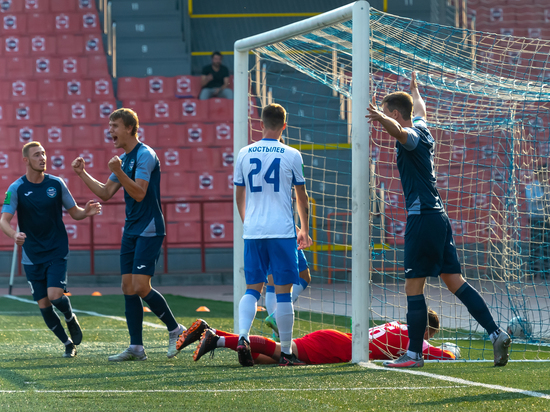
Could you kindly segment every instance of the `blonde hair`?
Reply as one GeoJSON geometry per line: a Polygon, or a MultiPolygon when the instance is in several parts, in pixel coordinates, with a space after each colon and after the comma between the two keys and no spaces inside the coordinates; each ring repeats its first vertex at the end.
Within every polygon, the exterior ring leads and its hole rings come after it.
{"type": "Polygon", "coordinates": [[[22,149],[22,154],[24,158],[27,158],[29,155],[29,149],[33,147],[37,147],[42,146],[40,142],[34,141],[32,141],[25,144],[22,149]]]}

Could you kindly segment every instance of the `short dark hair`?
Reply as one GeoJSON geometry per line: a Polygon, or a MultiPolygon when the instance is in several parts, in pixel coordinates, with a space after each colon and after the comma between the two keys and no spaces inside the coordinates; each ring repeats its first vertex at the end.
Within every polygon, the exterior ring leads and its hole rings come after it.
{"type": "Polygon", "coordinates": [[[133,110],[126,108],[121,108],[112,112],[109,118],[110,122],[118,119],[122,119],[125,127],[132,126],[132,130],[131,134],[135,137],[139,128],[139,120],[137,114],[133,110]]]}
{"type": "Polygon", "coordinates": [[[223,58],[222,54],[218,51],[214,51],[211,56],[212,59],[215,56],[219,56],[223,58]]]}
{"type": "Polygon", "coordinates": [[[437,314],[434,310],[430,309],[428,309],[428,328],[436,333],[439,331],[440,326],[440,322],[437,314]]]}
{"type": "Polygon", "coordinates": [[[413,100],[411,95],[405,92],[400,92],[391,93],[385,96],[382,101],[382,105],[386,103],[389,111],[392,112],[396,110],[400,113],[404,120],[410,120],[412,115],[413,107],[413,100]]]}
{"type": "Polygon", "coordinates": [[[261,119],[266,129],[277,130],[284,126],[286,122],[286,111],[280,104],[273,103],[263,107],[262,112],[261,119]]]}
{"type": "Polygon", "coordinates": [[[42,146],[40,142],[36,141],[32,141],[25,144],[22,149],[22,154],[24,158],[27,158],[29,155],[29,149],[33,147],[37,147],[42,146]]]}

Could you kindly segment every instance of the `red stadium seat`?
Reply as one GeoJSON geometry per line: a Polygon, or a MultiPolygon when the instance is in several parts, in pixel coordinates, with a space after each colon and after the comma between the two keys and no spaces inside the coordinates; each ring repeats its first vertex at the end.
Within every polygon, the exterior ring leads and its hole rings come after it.
{"type": "Polygon", "coordinates": [[[13,120],[12,122],[14,108],[13,108],[12,104],[4,102],[5,103],[0,103],[0,125],[13,125],[13,120]]]}
{"type": "Polygon", "coordinates": [[[125,101],[126,100],[132,100],[147,99],[147,84],[145,78],[127,77],[123,77],[118,79],[117,94],[117,99],[125,101]]]}
{"type": "Polygon", "coordinates": [[[54,148],[73,147],[73,128],[69,126],[46,126],[45,131],[45,143],[48,148],[54,148]]]}
{"type": "Polygon", "coordinates": [[[111,249],[119,249],[123,233],[124,221],[123,219],[121,222],[105,223],[98,223],[94,222],[94,241],[96,248],[100,250],[111,249]]]}
{"type": "Polygon", "coordinates": [[[53,78],[57,77],[62,74],[62,63],[61,59],[53,57],[39,57],[31,59],[32,68],[31,69],[33,74],[35,78],[53,78]]]}
{"type": "Polygon", "coordinates": [[[68,114],[69,114],[68,107],[66,103],[56,102],[50,102],[52,101],[42,104],[42,119],[45,124],[57,124],[59,125],[68,123],[69,118],[68,114]]]}
{"type": "Polygon", "coordinates": [[[161,170],[166,171],[175,170],[179,171],[188,169],[190,158],[190,154],[188,149],[169,148],[165,148],[156,151],[161,163],[161,170]]]}
{"type": "Polygon", "coordinates": [[[24,11],[24,0],[6,0],[8,1],[4,1],[0,2],[0,13],[4,14],[21,13],[24,11]]]}
{"type": "Polygon", "coordinates": [[[175,96],[179,98],[190,98],[197,99],[200,93],[201,87],[200,76],[179,76],[174,78],[175,80],[175,96]]]}
{"type": "Polygon", "coordinates": [[[4,82],[0,82],[0,101],[1,101],[5,102],[11,100],[12,88],[11,82],[7,81],[2,81],[4,82]]]}
{"type": "Polygon", "coordinates": [[[20,149],[23,145],[32,141],[39,141],[45,145],[45,131],[43,127],[31,126],[22,126],[20,127],[15,127],[13,128],[15,132],[17,142],[20,149]]]}
{"type": "Polygon", "coordinates": [[[183,125],[178,125],[171,123],[167,123],[163,124],[156,125],[157,147],[161,147],[163,148],[170,147],[177,148],[185,145],[185,141],[183,136],[182,129],[183,125]]]}
{"type": "Polygon", "coordinates": [[[81,23],[81,27],[80,31],[84,33],[96,33],[100,34],[101,30],[98,14],[95,12],[87,12],[80,17],[81,23]]]}
{"type": "Polygon", "coordinates": [[[108,123],[110,114],[116,109],[116,102],[113,98],[112,100],[107,100],[101,101],[97,103],[92,103],[92,105],[97,107],[97,117],[100,123],[104,122],[108,123]]]}
{"type": "Polygon", "coordinates": [[[77,1],[71,0],[53,0],[50,5],[50,10],[53,12],[72,12],[76,11],[76,9],[77,1]]]}
{"type": "Polygon", "coordinates": [[[210,121],[229,122],[233,121],[233,100],[218,98],[212,98],[207,100],[208,104],[208,117],[210,121]]]}
{"type": "Polygon", "coordinates": [[[100,100],[114,100],[114,95],[112,90],[111,79],[110,77],[103,77],[101,78],[93,79],[93,99],[97,101],[100,100]]]}
{"type": "Polygon", "coordinates": [[[213,158],[215,168],[227,168],[233,171],[234,163],[234,152],[233,147],[224,147],[220,148],[214,148],[214,156],[213,158]]]}
{"type": "Polygon", "coordinates": [[[169,100],[157,100],[150,102],[151,114],[153,122],[175,122],[179,120],[178,111],[178,102],[173,101],[169,100]]]}
{"type": "Polygon", "coordinates": [[[174,88],[175,90],[175,82],[174,78],[166,77],[155,76],[146,78],[147,82],[147,87],[148,99],[152,100],[161,99],[171,99],[175,97],[174,88]]]}
{"type": "Polygon", "coordinates": [[[57,48],[56,50],[58,55],[80,55],[84,53],[84,41],[83,37],[79,35],[69,34],[64,34],[56,37],[56,42],[57,48]]]}
{"type": "Polygon", "coordinates": [[[4,38],[3,56],[8,57],[27,56],[30,52],[31,46],[29,37],[27,37],[16,35],[9,35],[4,38]]]}
{"type": "Polygon", "coordinates": [[[27,15],[27,34],[31,35],[40,34],[53,34],[55,25],[54,24],[54,15],[47,13],[32,13],[27,15]]]}
{"type": "Polygon", "coordinates": [[[6,77],[10,79],[27,79],[32,77],[33,73],[33,63],[32,59],[27,58],[23,57],[16,57],[12,58],[6,58],[6,77]]]}
{"type": "Polygon", "coordinates": [[[104,56],[103,54],[100,55],[92,55],[88,57],[88,64],[87,75],[90,77],[96,77],[109,76],[109,73],[105,54],[104,56]]]}
{"type": "Polygon", "coordinates": [[[3,36],[22,35],[27,34],[27,16],[24,14],[7,14],[0,17],[2,20],[3,36]]]}
{"type": "Polygon", "coordinates": [[[151,105],[149,102],[145,102],[139,99],[131,100],[127,100],[123,101],[123,107],[131,109],[137,114],[140,121],[140,123],[149,123],[153,121],[151,110],[151,105]]]}
{"type": "Polygon", "coordinates": [[[63,100],[68,101],[77,101],[88,100],[93,97],[92,84],[91,80],[78,79],[71,79],[63,80],[59,81],[58,87],[62,89],[63,100]]]}
{"type": "MultiPolygon", "coordinates": [[[[64,180],[65,183],[72,195],[75,200],[80,200],[76,202],[80,205],[78,206],[85,207],[85,202],[83,205],[81,200],[84,199],[90,200],[88,197],[91,192],[87,188],[83,182],[74,172],[72,168],[54,172],[56,176],[64,180]]],[[[50,168],[50,163],[49,165],[51,159],[48,159],[48,168],[50,168]]],[[[49,151],[46,147],[46,153],[49,157],[49,151]]],[[[73,159],[68,159],[72,162],[73,159]]]]}
{"type": "MultiPolygon", "coordinates": [[[[99,126],[82,125],[72,126],[73,143],[75,147],[84,148],[101,148],[110,147],[106,145],[104,141],[102,128],[99,126]]],[[[109,142],[112,146],[112,140],[109,136],[109,142]]]]}
{"type": "Polygon", "coordinates": [[[13,104],[13,116],[11,120],[13,125],[22,125],[39,124],[42,122],[41,113],[41,104],[22,102],[13,104]]]}
{"type": "Polygon", "coordinates": [[[233,202],[217,202],[215,203],[204,203],[204,219],[207,221],[212,221],[216,220],[224,222],[233,220],[233,202]]]}
{"type": "Polygon", "coordinates": [[[182,126],[184,139],[182,143],[183,145],[194,146],[207,146],[214,145],[215,141],[213,131],[213,126],[209,124],[203,123],[187,123],[182,126]]]}
{"type": "Polygon", "coordinates": [[[199,171],[212,171],[215,169],[213,157],[213,153],[214,149],[202,147],[197,147],[199,148],[187,149],[190,153],[190,162],[188,168],[192,170],[199,171]]]}
{"type": "Polygon", "coordinates": [[[146,125],[142,126],[140,125],[138,132],[138,136],[140,141],[149,146],[154,148],[158,147],[157,134],[157,127],[153,125],[146,125]]]}
{"type": "Polygon", "coordinates": [[[50,0],[24,0],[25,6],[25,12],[30,13],[44,12],[48,12],[50,9],[50,0]]]}
{"type": "Polygon", "coordinates": [[[57,46],[56,47],[57,42],[55,36],[39,35],[34,35],[30,40],[30,54],[35,55],[38,57],[49,56],[55,55],[57,46]]]}
{"type": "Polygon", "coordinates": [[[22,159],[21,148],[18,150],[0,150],[0,175],[6,174],[9,175],[22,175],[26,171],[25,165],[22,159]]]}
{"type": "Polygon", "coordinates": [[[166,197],[171,197],[177,199],[184,199],[197,194],[196,191],[196,174],[191,172],[177,171],[173,172],[171,171],[162,172],[161,181],[161,196],[166,197]]]}
{"type": "Polygon", "coordinates": [[[83,37],[84,42],[85,54],[90,55],[95,54],[99,54],[103,55],[104,53],[103,44],[102,39],[100,34],[93,33],[95,34],[85,34],[83,37]]]}
{"type": "Polygon", "coordinates": [[[167,237],[167,242],[172,245],[176,245],[185,248],[194,248],[199,247],[201,239],[201,226],[199,221],[185,221],[181,222],[175,221],[167,221],[166,227],[167,237]]]}
{"type": "Polygon", "coordinates": [[[208,115],[208,102],[205,100],[189,99],[185,99],[178,103],[180,114],[180,121],[187,122],[204,122],[209,120],[208,115]]]}
{"type": "Polygon", "coordinates": [[[87,77],[88,73],[88,59],[85,57],[62,57],[61,60],[61,71],[59,74],[60,76],[72,78],[79,77],[87,77]]]}
{"type": "Polygon", "coordinates": [[[69,216],[64,219],[65,225],[69,240],[69,248],[76,249],[84,247],[89,247],[91,236],[90,237],[91,220],[87,219],[80,221],[76,221],[74,220],[69,216]]]}
{"type": "Polygon", "coordinates": [[[7,59],[1,58],[0,59],[0,74],[1,78],[6,78],[6,73],[7,59]]]}
{"type": "Polygon", "coordinates": [[[214,125],[214,129],[216,141],[216,144],[227,144],[233,142],[233,131],[232,122],[230,123],[221,123],[214,125]]]}
{"type": "Polygon", "coordinates": [[[231,243],[233,239],[233,223],[230,221],[220,221],[219,219],[204,222],[204,229],[205,239],[208,247],[231,247],[231,243]]]}
{"type": "Polygon", "coordinates": [[[119,225],[119,226],[124,224],[125,216],[125,204],[111,204],[108,202],[102,205],[102,212],[94,217],[94,221],[97,223],[115,223],[119,225]]]}
{"type": "Polygon", "coordinates": [[[171,203],[167,204],[165,220],[170,221],[175,221],[179,222],[186,221],[200,221],[200,205],[197,203],[192,203],[183,202],[179,203],[171,203]]]}
{"type": "Polygon", "coordinates": [[[85,168],[91,170],[100,172],[106,170],[108,167],[108,162],[105,158],[105,151],[101,149],[93,149],[81,148],[80,150],[76,150],[76,157],[82,157],[85,161],[85,168]]]}
{"type": "Polygon", "coordinates": [[[76,151],[69,149],[54,149],[48,151],[48,164],[49,162],[48,169],[54,173],[58,171],[71,171],[71,165],[72,161],[76,158],[76,151]]]}
{"type": "Polygon", "coordinates": [[[15,128],[6,126],[0,126],[0,134],[2,141],[2,148],[5,150],[18,150],[22,148],[16,136],[16,132],[15,128]]]}
{"type": "Polygon", "coordinates": [[[204,197],[212,199],[218,198],[226,195],[231,196],[233,193],[233,185],[232,180],[226,172],[216,172],[204,171],[202,172],[197,172],[197,194],[204,197]]]}
{"type": "Polygon", "coordinates": [[[98,114],[93,105],[83,101],[78,102],[69,103],[69,122],[73,124],[93,124],[98,122],[98,114]]]}

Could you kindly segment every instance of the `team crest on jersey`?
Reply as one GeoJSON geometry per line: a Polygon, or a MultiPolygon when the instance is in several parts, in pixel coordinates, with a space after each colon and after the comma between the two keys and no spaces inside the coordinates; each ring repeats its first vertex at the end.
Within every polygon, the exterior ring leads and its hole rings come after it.
{"type": "Polygon", "coordinates": [[[6,195],[4,201],[4,205],[10,205],[11,201],[11,192],[6,192],[6,195]]]}
{"type": "Polygon", "coordinates": [[[133,159],[132,158],[129,164],[129,172],[131,172],[135,164],[135,160],[133,159]]]}
{"type": "Polygon", "coordinates": [[[49,187],[46,192],[47,192],[48,197],[52,198],[56,198],[55,197],[57,193],[56,189],[53,187],[49,187]]]}

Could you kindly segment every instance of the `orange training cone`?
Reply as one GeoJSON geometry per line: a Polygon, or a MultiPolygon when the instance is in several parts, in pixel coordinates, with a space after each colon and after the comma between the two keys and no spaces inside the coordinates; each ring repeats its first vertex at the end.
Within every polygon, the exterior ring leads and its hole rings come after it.
{"type": "Polygon", "coordinates": [[[262,306],[258,306],[257,308],[257,312],[266,311],[266,308],[262,306]]]}
{"type": "Polygon", "coordinates": [[[143,312],[152,312],[150,308],[145,306],[143,308],[143,312]]]}
{"type": "Polygon", "coordinates": [[[200,312],[210,312],[210,308],[209,310],[206,306],[201,306],[195,311],[200,312]]]}
{"type": "Polygon", "coordinates": [[[99,291],[95,291],[90,295],[95,296],[102,296],[102,295],[99,291]]]}
{"type": "Polygon", "coordinates": [[[73,295],[69,292],[65,292],[64,295],[67,296],[71,296],[73,295]]]}

